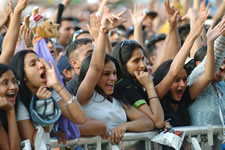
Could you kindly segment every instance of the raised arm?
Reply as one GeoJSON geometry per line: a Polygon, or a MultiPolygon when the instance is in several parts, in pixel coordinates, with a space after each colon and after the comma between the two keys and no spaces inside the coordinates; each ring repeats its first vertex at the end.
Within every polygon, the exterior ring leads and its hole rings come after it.
{"type": "Polygon", "coordinates": [[[10,19],[11,9],[9,5],[8,8],[6,10],[2,11],[0,11],[0,32],[1,30],[4,26],[5,24],[6,26],[6,24],[9,20],[10,19]]]}
{"type": "Polygon", "coordinates": [[[165,96],[165,95],[168,91],[171,85],[184,66],[184,63],[192,47],[195,40],[200,34],[203,28],[204,24],[205,21],[209,14],[209,13],[206,12],[200,16],[197,17],[193,9],[189,9],[188,14],[186,17],[190,18],[191,24],[191,30],[184,43],[177,55],[175,57],[171,65],[168,73],[164,79],[157,85],[156,86],[156,90],[158,95],[160,99],[165,96]]]}
{"type": "Polygon", "coordinates": [[[13,56],[14,52],[15,52],[16,44],[18,39],[20,27],[21,14],[22,12],[25,8],[27,6],[28,0],[18,0],[17,4],[14,10],[14,13],[11,19],[9,27],[5,37],[3,41],[2,50],[2,54],[0,56],[0,63],[2,63],[7,64],[11,56],[13,56]]]}
{"type": "MultiPolygon", "coordinates": [[[[101,20],[100,16],[98,16],[93,13],[93,14],[90,15],[90,24],[88,25],[88,29],[91,35],[94,39],[95,46],[96,44],[97,46],[97,40],[101,24],[101,20]]],[[[106,51],[107,53],[111,53],[112,49],[110,41],[108,36],[107,34],[106,45],[107,51],[106,51]]]]}
{"type": "Polygon", "coordinates": [[[178,52],[180,48],[180,41],[178,33],[177,26],[181,19],[179,12],[176,8],[170,6],[169,0],[167,0],[164,4],[166,14],[169,24],[169,32],[166,38],[162,48],[159,51],[157,57],[156,62],[153,67],[153,72],[158,68],[160,64],[169,59],[173,59],[176,55],[178,52]]]}
{"type": "Polygon", "coordinates": [[[85,114],[82,109],[80,105],[76,100],[66,89],[61,83],[58,79],[55,70],[54,66],[50,61],[51,67],[43,60],[45,59],[40,59],[41,63],[45,66],[46,69],[47,85],[48,88],[52,88],[61,96],[61,100],[58,102],[63,116],[76,123],[81,124],[85,122],[86,120],[85,114]]]}
{"type": "Polygon", "coordinates": [[[77,98],[81,105],[83,105],[87,104],[92,95],[94,91],[94,89],[101,75],[104,68],[104,61],[106,50],[106,40],[107,34],[109,31],[111,29],[116,27],[120,24],[124,22],[124,21],[125,20],[120,17],[126,12],[124,11],[122,12],[117,15],[110,14],[108,8],[105,8],[104,11],[103,17],[101,21],[101,25],[100,30],[97,41],[97,44],[92,56],[89,68],[86,75],[77,91],[77,98]]]}
{"type": "Polygon", "coordinates": [[[200,94],[207,85],[208,85],[211,80],[213,80],[215,71],[215,67],[214,52],[214,40],[225,31],[225,19],[223,19],[218,25],[213,28],[213,26],[212,24],[207,33],[207,52],[205,66],[205,71],[190,87],[190,94],[192,98],[193,99],[200,94]]]}
{"type": "Polygon", "coordinates": [[[58,8],[51,17],[51,20],[55,23],[60,24],[62,15],[64,10],[64,9],[68,7],[72,0],[62,0],[62,1],[59,5],[58,3],[58,8]]]}
{"type": "Polygon", "coordinates": [[[134,39],[143,47],[144,47],[143,38],[143,32],[142,27],[144,19],[146,16],[146,12],[144,10],[143,4],[142,6],[140,3],[137,5],[135,4],[133,9],[133,13],[131,10],[129,11],[132,21],[132,22],[134,26],[134,39]]]}
{"type": "Polygon", "coordinates": [[[220,5],[219,8],[218,7],[216,13],[213,17],[213,20],[216,21],[223,16],[225,9],[225,0],[223,0],[220,5]]]}
{"type": "Polygon", "coordinates": [[[101,17],[103,15],[104,11],[104,7],[109,3],[115,3],[119,1],[120,0],[99,0],[99,4],[98,9],[96,13],[96,15],[100,16],[101,17]]]}
{"type": "MultiPolygon", "coordinates": [[[[194,58],[194,56],[197,50],[198,50],[203,46],[200,34],[197,39],[196,39],[192,48],[190,52],[190,57],[193,58],[194,58]]],[[[199,10],[199,15],[204,14],[204,13],[209,11],[210,4],[208,3],[207,7],[205,7],[206,3],[206,0],[203,1],[202,3],[201,1],[200,8],[199,7],[197,8],[194,7],[194,9],[199,10]]],[[[204,30],[205,30],[204,27],[201,34],[203,38],[204,37],[203,39],[205,39],[206,35],[204,34],[206,34],[204,30]]],[[[210,10],[210,14],[211,12],[213,10],[210,10]]]]}

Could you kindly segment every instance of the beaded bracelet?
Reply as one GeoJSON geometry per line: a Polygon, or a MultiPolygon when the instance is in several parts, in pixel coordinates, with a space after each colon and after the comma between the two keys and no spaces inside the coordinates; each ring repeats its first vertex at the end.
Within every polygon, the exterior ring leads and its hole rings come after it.
{"type": "Polygon", "coordinates": [[[74,95],[70,100],[64,103],[64,106],[66,106],[70,104],[72,104],[72,102],[76,100],[74,95]]]}
{"type": "Polygon", "coordinates": [[[159,97],[155,96],[153,97],[149,97],[148,100],[150,101],[152,99],[157,98],[159,97]]]}

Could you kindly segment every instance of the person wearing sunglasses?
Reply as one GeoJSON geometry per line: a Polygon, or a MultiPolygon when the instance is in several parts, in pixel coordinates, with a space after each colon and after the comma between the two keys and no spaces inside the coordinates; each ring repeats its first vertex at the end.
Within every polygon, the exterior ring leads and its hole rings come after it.
{"type": "Polygon", "coordinates": [[[131,105],[143,112],[153,121],[156,128],[160,128],[164,127],[164,117],[162,108],[158,97],[154,87],[154,84],[146,69],[144,50],[141,45],[136,42],[138,41],[130,40],[125,40],[125,41],[118,43],[114,48],[112,52],[112,56],[116,58],[121,68],[122,72],[122,79],[117,82],[115,89],[115,97],[118,99],[123,99],[127,101],[131,105]]]}
{"type": "Polygon", "coordinates": [[[0,136],[0,149],[8,150],[12,149],[15,150],[19,150],[20,148],[20,139],[19,132],[16,121],[16,116],[15,107],[17,96],[19,89],[19,85],[20,83],[16,78],[14,73],[10,67],[4,64],[0,64],[0,136]]]}

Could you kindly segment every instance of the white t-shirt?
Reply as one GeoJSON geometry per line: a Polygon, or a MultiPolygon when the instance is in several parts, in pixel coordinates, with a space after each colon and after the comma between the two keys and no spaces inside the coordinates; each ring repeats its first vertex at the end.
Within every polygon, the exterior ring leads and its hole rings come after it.
{"type": "Polygon", "coordinates": [[[111,102],[103,97],[102,95],[95,91],[94,91],[92,96],[87,105],[83,106],[83,109],[86,115],[97,120],[99,120],[106,124],[108,130],[109,130],[115,127],[124,122],[127,122],[127,118],[126,113],[119,101],[114,98],[112,98],[112,102],[111,102]]]}
{"type": "MultiPolygon", "coordinates": [[[[17,117],[17,121],[28,120],[30,119],[30,115],[27,109],[23,103],[19,100],[18,103],[17,114],[16,112],[17,117]]],[[[61,101],[61,98],[55,90],[52,90],[52,97],[58,102],[60,99],[61,101]]]]}

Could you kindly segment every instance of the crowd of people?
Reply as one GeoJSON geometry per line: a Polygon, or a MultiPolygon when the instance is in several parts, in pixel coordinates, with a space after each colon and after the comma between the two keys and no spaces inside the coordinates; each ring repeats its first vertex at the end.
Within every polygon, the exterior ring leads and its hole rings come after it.
{"type": "MultiPolygon", "coordinates": [[[[29,0],[17,0],[16,4],[9,0],[5,9],[0,11],[0,135],[0,150],[12,150],[21,149],[21,144],[28,140],[31,148],[37,150],[51,149],[50,138],[57,138],[59,143],[65,144],[67,140],[85,136],[100,136],[104,139],[110,140],[115,146],[120,143],[125,132],[143,132],[173,127],[197,125],[224,125],[225,111],[225,0],[221,0],[216,12],[210,5],[211,1],[201,0],[190,1],[186,0],[166,0],[162,3],[155,0],[151,0],[148,7],[141,4],[134,4],[130,10],[113,7],[110,3],[124,5],[117,0],[100,0],[97,4],[87,7],[89,13],[88,20],[82,18],[75,18],[69,13],[71,0],[62,0],[55,11],[51,13],[50,19],[39,14],[39,8],[35,7],[28,17],[22,18],[22,13],[29,5],[29,0]],[[162,4],[163,13],[157,9],[162,4]]],[[[223,142],[216,137],[212,149],[220,149],[223,142]]],[[[142,143],[136,143],[136,149],[140,149],[142,143]]],[[[107,149],[107,145],[103,145],[103,149],[107,149]]],[[[166,146],[162,149],[171,149],[166,146]]]]}

